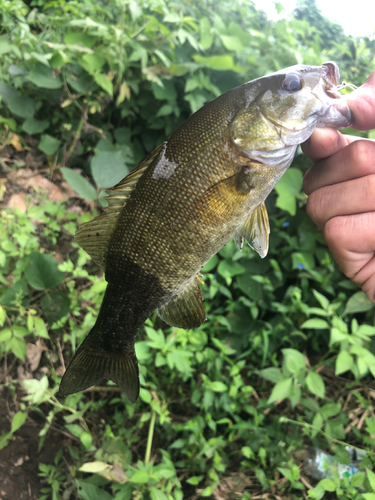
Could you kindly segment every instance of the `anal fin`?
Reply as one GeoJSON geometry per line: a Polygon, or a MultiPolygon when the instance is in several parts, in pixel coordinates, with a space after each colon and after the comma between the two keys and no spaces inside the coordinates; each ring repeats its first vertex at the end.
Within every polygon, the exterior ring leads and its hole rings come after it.
{"type": "Polygon", "coordinates": [[[62,379],[58,393],[55,395],[59,398],[63,398],[70,394],[76,393],[94,385],[104,378],[111,380],[117,384],[127,395],[131,402],[135,403],[139,394],[139,380],[137,359],[135,353],[126,354],[120,353],[112,353],[94,348],[88,345],[83,342],[68,367],[62,379]]]}
{"type": "Polygon", "coordinates": [[[269,221],[266,207],[263,201],[254,211],[252,211],[242,225],[237,228],[234,240],[240,250],[242,250],[243,240],[246,240],[249,246],[253,249],[263,258],[268,254],[270,226],[269,228],[269,221]]]}
{"type": "Polygon", "coordinates": [[[198,284],[197,280],[201,282],[199,275],[189,282],[181,292],[170,300],[166,305],[159,308],[158,311],[158,315],[169,325],[185,329],[189,329],[196,328],[202,324],[206,319],[205,309],[203,303],[203,297],[198,284]]]}

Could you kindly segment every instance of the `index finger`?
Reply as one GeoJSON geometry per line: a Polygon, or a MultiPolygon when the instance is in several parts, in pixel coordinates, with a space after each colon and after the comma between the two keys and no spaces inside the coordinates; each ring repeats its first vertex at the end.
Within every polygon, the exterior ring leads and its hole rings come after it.
{"type": "Polygon", "coordinates": [[[302,144],[302,149],[305,155],[315,162],[323,158],[326,158],[332,155],[349,144],[348,137],[342,134],[336,130],[331,128],[317,128],[306,142],[302,144]]]}
{"type": "Polygon", "coordinates": [[[363,85],[345,97],[354,115],[354,121],[353,128],[360,130],[370,130],[375,128],[375,71],[373,71],[363,85]]]}
{"type": "MultiPolygon", "coordinates": [[[[353,113],[354,119],[353,129],[362,130],[369,130],[375,127],[375,71],[373,71],[364,84],[353,92],[342,97],[346,99],[353,113]]],[[[310,138],[302,146],[303,153],[314,161],[331,156],[351,142],[346,136],[334,129],[328,128],[317,128],[310,138]]]]}

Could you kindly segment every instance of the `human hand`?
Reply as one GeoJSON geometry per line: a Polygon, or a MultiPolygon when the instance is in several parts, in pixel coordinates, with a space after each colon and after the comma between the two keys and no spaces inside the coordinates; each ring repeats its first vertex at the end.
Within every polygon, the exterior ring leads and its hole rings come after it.
{"type": "MultiPolygon", "coordinates": [[[[371,301],[375,303],[375,141],[366,140],[343,134],[333,129],[325,128],[316,130],[302,148],[305,154],[312,159],[315,163],[305,175],[303,188],[308,197],[306,210],[309,216],[324,232],[324,236],[334,258],[346,276],[361,287],[371,301]]],[[[375,128],[375,70],[362,86],[345,97],[354,115],[354,128],[358,130],[369,130],[375,128]]]]}

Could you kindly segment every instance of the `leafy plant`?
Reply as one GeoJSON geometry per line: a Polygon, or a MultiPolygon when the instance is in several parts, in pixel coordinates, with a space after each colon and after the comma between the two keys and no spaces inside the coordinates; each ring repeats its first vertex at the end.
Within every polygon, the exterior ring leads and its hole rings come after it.
{"type": "MultiPolygon", "coordinates": [[[[271,493],[297,498],[307,486],[295,452],[312,444],[339,454],[348,444],[367,451],[366,468],[349,482],[336,477],[324,479],[307,492],[310,498],[322,498],[328,491],[339,498],[372,499],[375,494],[373,473],[375,433],[370,391],[364,390],[374,375],[374,306],[344,277],[331,260],[322,235],[306,216],[301,186],[308,162],[299,151],[294,163],[267,201],[271,227],[269,256],[262,260],[247,247],[240,253],[232,240],[205,267],[203,292],[208,321],[197,330],[187,331],[168,327],[154,315],[140,331],[136,347],[141,379],[140,401],[134,406],[110,383],[59,401],[54,396],[64,369],[63,359],[69,360],[94,323],[106,285],[100,270],[72,239],[78,225],[97,215],[95,204],[109,188],[129,172],[194,111],[224,91],[255,77],[300,62],[316,65],[332,58],[338,62],[346,79],[359,85],[373,66],[372,41],[343,38],[322,46],[319,26],[308,26],[303,9],[296,18],[281,18],[273,24],[249,2],[230,4],[211,2],[177,5],[165,0],[134,2],[129,0],[49,2],[12,0],[0,3],[1,26],[0,41],[0,117],[3,147],[15,154],[1,164],[6,175],[21,171],[28,150],[33,157],[44,154],[40,172],[58,185],[67,181],[78,195],[67,201],[52,201],[36,189],[28,188],[25,213],[18,208],[2,210],[0,222],[0,355],[6,363],[2,384],[19,397],[9,431],[0,435],[0,446],[6,446],[30,413],[43,417],[38,448],[49,447],[49,435],[56,430],[67,439],[51,463],[41,463],[42,499],[95,498],[170,500],[197,496],[218,498],[226,488],[243,499],[271,493]],[[29,353],[39,345],[39,365],[32,369],[29,353]],[[17,367],[25,367],[31,377],[17,384],[17,367]]],[[[0,183],[0,196],[7,196],[8,183],[0,183]]]]}

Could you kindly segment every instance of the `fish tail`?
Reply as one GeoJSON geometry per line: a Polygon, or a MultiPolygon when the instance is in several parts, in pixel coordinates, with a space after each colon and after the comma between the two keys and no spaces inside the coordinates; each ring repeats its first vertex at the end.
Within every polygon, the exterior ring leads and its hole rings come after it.
{"type": "Polygon", "coordinates": [[[63,398],[70,394],[76,393],[94,385],[104,378],[111,380],[117,384],[126,394],[131,402],[135,403],[139,394],[139,376],[137,359],[134,351],[132,352],[111,352],[101,349],[96,348],[87,341],[89,335],[79,348],[68,367],[62,379],[58,393],[55,395],[59,398],[63,398]]]}

